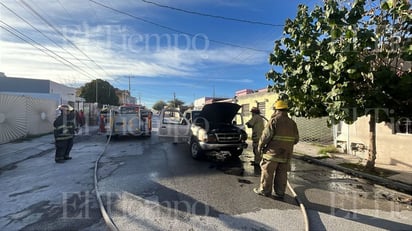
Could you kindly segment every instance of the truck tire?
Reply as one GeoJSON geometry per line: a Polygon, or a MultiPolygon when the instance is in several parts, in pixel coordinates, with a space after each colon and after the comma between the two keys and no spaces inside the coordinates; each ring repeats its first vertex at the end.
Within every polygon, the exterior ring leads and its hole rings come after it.
{"type": "Polygon", "coordinates": [[[191,138],[190,145],[190,152],[193,159],[200,159],[203,155],[204,151],[200,148],[199,144],[196,140],[192,139],[191,138]]]}

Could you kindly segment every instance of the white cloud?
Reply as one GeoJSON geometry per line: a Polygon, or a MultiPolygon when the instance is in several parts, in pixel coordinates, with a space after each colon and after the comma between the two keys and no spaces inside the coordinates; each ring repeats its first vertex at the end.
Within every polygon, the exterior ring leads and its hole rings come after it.
{"type": "MultiPolygon", "coordinates": [[[[56,57],[52,58],[40,50],[50,53],[41,47],[36,48],[20,40],[6,31],[1,29],[0,46],[0,71],[5,72],[8,76],[49,79],[58,82],[71,80],[78,83],[84,83],[96,78],[109,79],[118,76],[128,76],[161,77],[167,76],[196,78],[200,72],[213,65],[226,66],[241,65],[245,66],[265,63],[267,59],[267,54],[241,48],[211,44],[206,34],[198,37],[191,37],[185,34],[171,33],[147,33],[140,26],[125,24],[121,21],[126,19],[130,21],[130,17],[115,13],[87,1],[39,0],[23,0],[66,37],[63,37],[34,14],[25,6],[18,1],[7,1],[5,5],[24,18],[55,42],[50,41],[1,5],[2,20],[44,46],[62,56],[65,60],[56,57]],[[80,51],[70,44],[75,43],[80,51]],[[72,67],[68,61],[72,63],[77,67],[72,67]]],[[[108,6],[129,11],[134,10],[134,15],[151,13],[144,9],[155,6],[129,1],[104,1],[108,6]]],[[[218,78],[213,81],[230,82],[230,79],[218,78]]],[[[237,80],[235,81],[249,83],[249,79],[237,80]]],[[[183,4],[195,4],[191,1],[183,4]]]]}

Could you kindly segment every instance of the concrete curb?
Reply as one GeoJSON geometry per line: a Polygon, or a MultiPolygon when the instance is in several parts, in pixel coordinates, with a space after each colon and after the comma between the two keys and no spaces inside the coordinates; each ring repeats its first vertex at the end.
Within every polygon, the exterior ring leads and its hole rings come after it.
{"type": "Polygon", "coordinates": [[[341,166],[336,164],[332,164],[315,158],[313,157],[298,153],[293,154],[294,158],[302,160],[311,163],[316,163],[314,164],[325,166],[342,172],[358,177],[370,180],[382,186],[411,195],[412,195],[412,185],[407,184],[380,177],[366,173],[347,168],[341,166]]]}

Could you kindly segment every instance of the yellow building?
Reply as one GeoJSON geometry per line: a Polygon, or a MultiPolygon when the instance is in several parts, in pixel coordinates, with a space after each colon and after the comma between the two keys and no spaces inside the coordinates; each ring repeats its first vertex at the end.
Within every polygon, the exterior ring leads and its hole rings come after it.
{"type": "MultiPolygon", "coordinates": [[[[368,154],[369,136],[369,121],[368,117],[361,117],[354,123],[349,125],[342,122],[332,127],[327,127],[327,117],[309,119],[302,117],[291,117],[297,124],[302,142],[308,142],[318,144],[333,144],[343,152],[361,157],[366,159],[368,154]]],[[[412,156],[410,153],[412,149],[412,118],[405,118],[401,121],[394,121],[394,123],[383,123],[377,124],[376,132],[377,146],[377,155],[376,164],[398,165],[407,168],[412,168],[412,156]]],[[[235,102],[241,106],[239,113],[243,114],[244,124],[251,118],[250,110],[254,107],[258,107],[264,117],[269,119],[273,113],[273,106],[278,97],[276,93],[270,92],[266,88],[258,90],[244,89],[236,92],[235,98],[227,101],[235,102]]],[[[250,137],[252,132],[250,128],[245,128],[250,137]]],[[[238,124],[243,121],[237,121],[238,124]]]]}
{"type": "MultiPolygon", "coordinates": [[[[236,92],[236,103],[242,106],[241,112],[246,123],[251,117],[250,110],[254,107],[258,107],[262,115],[269,120],[274,111],[273,106],[275,102],[278,98],[278,94],[272,92],[268,92],[268,88],[266,88],[255,91],[248,89],[241,90],[236,92]]],[[[317,143],[322,144],[333,144],[333,135],[332,128],[327,127],[327,118],[317,118],[309,119],[301,117],[291,117],[297,124],[299,130],[300,136],[301,141],[317,143]]],[[[246,128],[248,134],[251,134],[252,132],[250,128],[246,128]]]]}

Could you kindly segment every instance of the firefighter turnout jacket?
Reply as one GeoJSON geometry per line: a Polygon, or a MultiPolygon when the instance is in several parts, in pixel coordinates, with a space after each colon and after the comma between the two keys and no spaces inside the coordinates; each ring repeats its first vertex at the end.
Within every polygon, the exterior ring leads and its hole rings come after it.
{"type": "Polygon", "coordinates": [[[246,123],[247,127],[252,128],[252,141],[257,143],[258,142],[264,128],[264,124],[263,117],[258,114],[253,113],[252,118],[246,123]]]}
{"type": "Polygon", "coordinates": [[[259,141],[258,150],[262,151],[263,155],[262,158],[270,161],[274,161],[282,163],[287,163],[290,159],[293,152],[293,148],[294,144],[298,143],[299,139],[299,135],[296,123],[289,117],[286,111],[276,111],[266,125],[262,133],[262,135],[259,141]]]}
{"type": "Polygon", "coordinates": [[[66,113],[61,113],[56,119],[53,124],[54,128],[54,136],[56,140],[57,141],[62,140],[66,140],[70,139],[74,137],[76,125],[75,120],[75,116],[74,112],[73,112],[66,113]]]}

